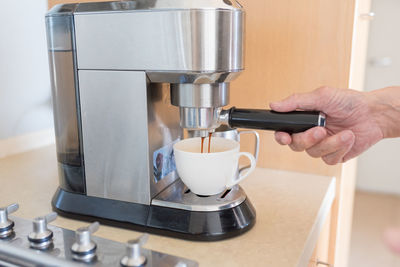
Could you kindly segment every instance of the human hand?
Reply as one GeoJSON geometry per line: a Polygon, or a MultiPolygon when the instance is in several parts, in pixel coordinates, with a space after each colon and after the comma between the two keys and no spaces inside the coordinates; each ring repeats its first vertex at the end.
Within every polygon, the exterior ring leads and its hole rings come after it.
{"type": "Polygon", "coordinates": [[[317,158],[321,157],[327,164],[332,165],[346,161],[357,156],[374,144],[383,138],[383,134],[374,116],[373,110],[371,107],[373,99],[368,94],[348,89],[339,89],[326,87],[322,87],[309,93],[299,94],[295,94],[279,102],[275,102],[270,104],[271,109],[278,112],[287,112],[297,110],[315,110],[320,111],[326,114],[326,127],[315,127],[304,132],[291,135],[284,132],[275,132],[275,140],[282,145],[289,145],[292,150],[297,151],[305,151],[311,156],[317,158]]]}

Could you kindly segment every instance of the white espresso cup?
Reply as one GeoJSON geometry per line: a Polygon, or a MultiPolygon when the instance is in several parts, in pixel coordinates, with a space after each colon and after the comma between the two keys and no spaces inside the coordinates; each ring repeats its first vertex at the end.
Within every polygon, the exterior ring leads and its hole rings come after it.
{"type": "Polygon", "coordinates": [[[232,187],[245,179],[256,167],[256,161],[253,155],[247,152],[240,152],[240,143],[234,140],[217,137],[211,137],[211,152],[207,154],[208,146],[208,137],[204,141],[204,153],[201,153],[201,137],[183,139],[174,145],[174,152],[177,171],[181,179],[192,192],[196,194],[205,196],[218,194],[232,187]],[[237,176],[238,162],[241,156],[247,157],[250,161],[250,167],[237,176]]]}

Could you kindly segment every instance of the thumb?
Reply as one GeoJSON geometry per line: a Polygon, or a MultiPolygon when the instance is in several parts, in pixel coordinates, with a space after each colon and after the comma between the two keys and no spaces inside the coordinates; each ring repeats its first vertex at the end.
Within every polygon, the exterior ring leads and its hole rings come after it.
{"type": "Polygon", "coordinates": [[[275,102],[270,103],[271,109],[278,112],[286,112],[293,111],[297,109],[306,110],[317,110],[322,111],[324,101],[323,96],[318,89],[308,93],[294,94],[281,101],[275,102]]]}

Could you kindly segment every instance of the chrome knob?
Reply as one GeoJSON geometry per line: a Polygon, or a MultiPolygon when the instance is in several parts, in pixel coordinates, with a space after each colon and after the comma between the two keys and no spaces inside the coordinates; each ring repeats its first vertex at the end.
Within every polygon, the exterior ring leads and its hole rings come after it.
{"type": "Polygon", "coordinates": [[[17,203],[14,203],[10,205],[5,207],[0,208],[0,239],[6,238],[12,235],[13,231],[14,223],[12,220],[9,220],[8,215],[18,210],[19,206],[17,203]]]}
{"type": "Polygon", "coordinates": [[[32,232],[28,235],[28,239],[30,243],[31,248],[43,250],[48,249],[53,242],[53,232],[47,228],[47,224],[55,220],[57,216],[57,212],[53,212],[44,216],[38,217],[33,220],[33,232],[32,232]]]}
{"type": "Polygon", "coordinates": [[[121,265],[125,267],[137,267],[144,266],[147,260],[145,256],[141,253],[141,247],[147,242],[149,235],[145,234],[134,240],[129,240],[127,243],[126,255],[121,259],[121,265]]]}
{"type": "Polygon", "coordinates": [[[78,261],[89,262],[95,259],[97,245],[91,239],[91,234],[95,232],[99,229],[99,222],[94,222],[88,226],[77,229],[75,233],[76,237],[75,243],[73,244],[71,248],[73,259],[78,261]]]}

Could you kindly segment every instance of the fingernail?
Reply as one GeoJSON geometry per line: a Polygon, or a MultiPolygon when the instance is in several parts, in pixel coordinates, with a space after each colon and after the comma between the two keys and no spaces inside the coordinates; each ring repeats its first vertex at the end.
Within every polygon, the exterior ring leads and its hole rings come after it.
{"type": "Polygon", "coordinates": [[[289,138],[288,140],[287,136],[283,136],[281,139],[281,141],[284,145],[288,145],[289,143],[289,138]]]}
{"type": "Polygon", "coordinates": [[[324,135],[323,131],[320,129],[316,129],[318,130],[315,130],[313,135],[316,140],[322,139],[324,135]]]}
{"type": "Polygon", "coordinates": [[[342,142],[346,142],[352,139],[353,137],[353,136],[352,132],[347,131],[341,135],[341,138],[342,142]]]}

